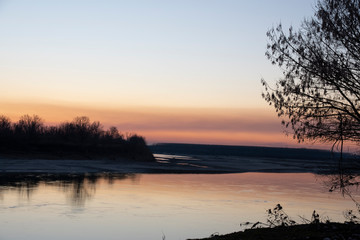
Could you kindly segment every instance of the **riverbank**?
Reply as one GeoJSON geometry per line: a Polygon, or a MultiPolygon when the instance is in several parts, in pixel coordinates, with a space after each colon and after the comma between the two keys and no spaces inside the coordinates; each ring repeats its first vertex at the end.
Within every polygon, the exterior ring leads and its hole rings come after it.
{"type": "MultiPolygon", "coordinates": [[[[142,154],[136,151],[132,151],[134,157],[124,157],[115,154],[111,155],[81,154],[65,154],[57,155],[45,153],[41,155],[29,153],[30,154],[0,154],[0,172],[31,173],[102,173],[106,172],[113,173],[228,173],[261,172],[286,173],[303,173],[332,174],[338,168],[338,157],[330,152],[322,150],[281,148],[233,146],[203,145],[189,144],[160,144],[149,146],[149,150],[142,154]],[[141,158],[145,157],[152,160],[150,161],[141,158]]],[[[357,160],[349,155],[343,161],[344,165],[353,172],[360,172],[360,167],[357,160]]]]}
{"type": "Polygon", "coordinates": [[[87,173],[102,173],[106,172],[113,173],[232,173],[255,172],[294,173],[313,173],[324,174],[331,173],[336,165],[336,162],[331,162],[322,160],[306,159],[285,159],[267,158],[251,157],[217,156],[198,155],[188,156],[158,154],[154,154],[155,161],[149,162],[123,158],[96,158],[90,159],[86,158],[68,159],[50,158],[46,159],[42,158],[29,158],[0,155],[0,172],[5,173],[76,173],[80,174],[87,173]]]}
{"type": "Polygon", "coordinates": [[[268,240],[305,240],[309,239],[316,240],[331,240],[340,239],[353,240],[360,239],[360,224],[340,223],[331,223],[325,224],[305,224],[285,227],[267,228],[249,229],[241,232],[237,232],[219,236],[215,235],[208,238],[198,239],[188,239],[191,240],[255,240],[261,239],[268,240]]]}

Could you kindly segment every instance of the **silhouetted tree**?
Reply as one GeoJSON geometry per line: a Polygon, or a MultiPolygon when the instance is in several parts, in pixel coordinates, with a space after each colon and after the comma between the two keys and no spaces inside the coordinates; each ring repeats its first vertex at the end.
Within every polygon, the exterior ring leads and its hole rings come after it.
{"type": "Polygon", "coordinates": [[[42,119],[37,115],[29,116],[31,115],[25,115],[20,117],[19,121],[14,125],[15,127],[15,131],[19,134],[31,139],[35,138],[36,137],[42,133],[44,129],[44,123],[42,119]]]}
{"type": "Polygon", "coordinates": [[[304,20],[300,28],[296,32],[291,26],[286,34],[281,25],[268,31],[267,35],[270,41],[268,45],[266,55],[272,63],[279,66],[283,71],[283,78],[277,82],[275,88],[271,88],[263,79],[262,82],[265,87],[264,99],[271,105],[275,107],[279,117],[283,117],[282,123],[287,127],[291,127],[294,133],[294,137],[300,141],[307,139],[329,142],[348,141],[360,142],[360,0],[322,0],[317,2],[315,16],[309,19],[304,20]]]}
{"type": "Polygon", "coordinates": [[[145,139],[142,137],[135,134],[133,135],[128,136],[127,141],[132,144],[140,146],[146,145],[145,139]]]}
{"type": "Polygon", "coordinates": [[[97,138],[102,134],[103,130],[102,126],[99,121],[93,121],[95,122],[91,123],[88,130],[89,130],[90,134],[91,135],[96,138],[97,138]]]}
{"type": "Polygon", "coordinates": [[[105,133],[105,137],[111,139],[119,139],[117,138],[123,139],[123,137],[119,132],[117,128],[115,126],[111,126],[105,133]]]}
{"type": "Polygon", "coordinates": [[[11,122],[9,118],[3,115],[0,115],[0,136],[3,136],[5,133],[6,135],[10,133],[12,129],[11,126],[11,122]]]}
{"type": "Polygon", "coordinates": [[[18,122],[12,124],[9,118],[4,116],[0,115],[0,153],[11,153],[15,152],[28,154],[33,153],[44,153],[62,157],[68,155],[88,158],[105,156],[114,159],[121,157],[151,161],[155,159],[147,146],[144,138],[136,135],[128,135],[126,139],[121,135],[116,127],[112,127],[104,132],[102,125],[97,121],[91,122],[89,118],[84,116],[77,117],[71,122],[67,122],[63,123],[58,126],[45,126],[43,121],[39,116],[35,115],[31,116],[27,115],[22,116],[18,122]]]}
{"type": "Polygon", "coordinates": [[[0,116],[0,145],[4,147],[10,143],[13,139],[13,131],[12,124],[9,118],[5,116],[1,115],[0,116]]]}
{"type": "Polygon", "coordinates": [[[87,138],[89,134],[90,124],[90,120],[89,118],[85,116],[80,116],[82,117],[76,117],[73,121],[74,129],[76,134],[80,137],[81,141],[83,141],[87,138]]]}

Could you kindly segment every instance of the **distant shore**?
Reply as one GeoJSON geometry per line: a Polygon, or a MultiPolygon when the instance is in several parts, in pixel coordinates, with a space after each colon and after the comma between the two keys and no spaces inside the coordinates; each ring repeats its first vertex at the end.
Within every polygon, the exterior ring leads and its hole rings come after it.
{"type": "Polygon", "coordinates": [[[51,159],[104,159],[115,159],[122,158],[131,159],[135,161],[153,161],[155,160],[147,145],[144,137],[134,134],[121,134],[114,125],[108,129],[104,129],[101,123],[97,121],[91,122],[87,116],[76,117],[73,121],[61,123],[55,126],[45,125],[43,119],[36,115],[24,115],[16,122],[11,122],[10,118],[0,115],[0,154],[4,155],[2,159],[42,159],[46,160],[51,159]]]}

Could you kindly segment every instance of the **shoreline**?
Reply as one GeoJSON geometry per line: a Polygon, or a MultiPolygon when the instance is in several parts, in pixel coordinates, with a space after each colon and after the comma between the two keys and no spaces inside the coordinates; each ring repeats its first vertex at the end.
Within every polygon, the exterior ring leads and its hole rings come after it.
{"type": "MultiPolygon", "coordinates": [[[[148,146],[148,151],[142,152],[132,151],[132,154],[125,152],[121,155],[114,152],[104,153],[86,152],[57,152],[51,153],[44,151],[10,151],[0,153],[0,173],[59,173],[68,174],[76,173],[80,174],[89,173],[150,173],[207,174],[230,173],[260,172],[269,173],[303,173],[326,174],[337,174],[339,170],[339,154],[323,150],[305,149],[257,147],[190,144],[181,144],[168,143],[148,146]]],[[[358,156],[346,154],[343,160],[343,172],[360,173],[360,164],[358,156]]]]}
{"type": "Polygon", "coordinates": [[[303,173],[330,174],[334,172],[334,167],[337,163],[332,163],[328,161],[311,159],[307,160],[301,159],[284,159],[252,157],[216,156],[199,155],[185,156],[158,154],[154,154],[156,161],[152,162],[140,161],[132,160],[124,158],[111,159],[107,158],[89,159],[59,159],[55,158],[43,159],[36,158],[26,159],[18,156],[12,157],[0,155],[0,172],[4,174],[7,173],[38,173],[73,174],[96,173],[156,173],[158,174],[167,173],[210,174],[241,173],[249,172],[286,173],[303,173]]]}
{"type": "Polygon", "coordinates": [[[240,239],[247,240],[263,239],[272,240],[276,240],[280,239],[287,240],[299,239],[297,240],[318,239],[320,240],[325,239],[359,239],[360,229],[360,224],[350,223],[344,223],[330,222],[332,223],[305,224],[301,224],[290,226],[280,226],[272,228],[261,228],[247,229],[243,231],[231,233],[223,235],[214,235],[209,237],[193,239],[186,239],[189,240],[236,240],[240,239]]]}

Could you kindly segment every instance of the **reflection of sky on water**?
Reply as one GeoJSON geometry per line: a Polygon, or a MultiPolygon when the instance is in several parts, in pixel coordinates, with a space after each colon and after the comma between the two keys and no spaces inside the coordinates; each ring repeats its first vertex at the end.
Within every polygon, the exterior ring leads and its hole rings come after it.
{"type": "Polygon", "coordinates": [[[343,221],[342,211],[354,207],[353,202],[336,193],[330,193],[322,186],[321,177],[306,173],[296,174],[249,173],[241,174],[205,175],[193,174],[184,175],[174,174],[155,174],[106,176],[74,176],[61,179],[51,178],[28,178],[26,183],[17,179],[5,186],[5,180],[1,180],[0,201],[0,239],[148,239],[161,239],[163,231],[167,239],[182,239],[200,237],[205,237],[215,232],[225,233],[240,230],[239,223],[247,221],[265,220],[265,210],[281,203],[288,214],[297,220],[298,215],[310,218],[313,209],[335,221],[343,221]]]}
{"type": "Polygon", "coordinates": [[[157,162],[160,163],[170,164],[172,162],[177,165],[188,166],[190,166],[200,168],[207,168],[207,166],[203,165],[195,164],[191,163],[191,161],[198,160],[200,160],[195,158],[194,157],[182,155],[163,154],[154,154],[154,156],[157,162]]]}
{"type": "Polygon", "coordinates": [[[174,159],[186,161],[190,161],[195,160],[193,157],[189,156],[181,155],[165,154],[154,154],[154,156],[157,162],[166,163],[170,162],[169,161],[169,160],[174,159]]]}

